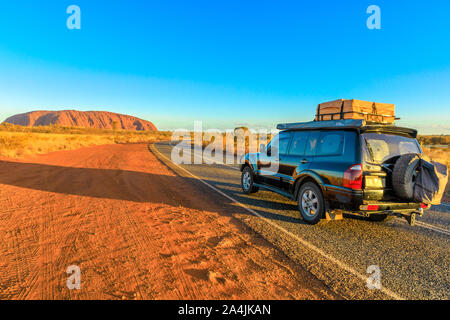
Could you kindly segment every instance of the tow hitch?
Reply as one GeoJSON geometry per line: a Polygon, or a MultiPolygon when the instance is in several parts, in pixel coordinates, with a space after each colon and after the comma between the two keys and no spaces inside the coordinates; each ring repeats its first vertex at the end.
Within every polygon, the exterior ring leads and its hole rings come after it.
{"type": "Polygon", "coordinates": [[[408,215],[404,215],[404,216],[406,220],[409,224],[410,226],[414,226],[415,224],[416,217],[416,213],[413,212],[408,215]]]}
{"type": "Polygon", "coordinates": [[[419,208],[417,212],[401,213],[393,213],[395,216],[400,217],[404,217],[410,226],[414,226],[416,221],[416,214],[420,215],[418,216],[423,216],[424,210],[423,208],[419,208]]]}

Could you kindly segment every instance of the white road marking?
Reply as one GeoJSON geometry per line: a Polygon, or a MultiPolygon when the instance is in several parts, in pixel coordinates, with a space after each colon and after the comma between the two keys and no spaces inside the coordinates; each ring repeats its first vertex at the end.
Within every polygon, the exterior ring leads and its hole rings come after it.
{"type": "MultiPolygon", "coordinates": [[[[426,229],[432,230],[436,232],[444,234],[448,236],[450,236],[450,231],[447,230],[443,228],[433,225],[425,223],[420,221],[416,221],[414,225],[419,226],[426,229]]],[[[399,218],[397,218],[397,220],[401,220],[405,222],[407,222],[403,219],[399,218]]]]}
{"type": "MultiPolygon", "coordinates": [[[[450,207],[450,204],[445,203],[441,203],[440,206],[443,206],[450,207]]],[[[439,205],[438,204],[438,206],[439,206],[439,205]]]]}
{"type": "MultiPolygon", "coordinates": [[[[170,162],[181,170],[210,188],[243,208],[255,216],[259,217],[267,223],[293,238],[299,242],[306,247],[320,255],[326,259],[330,261],[342,269],[352,274],[361,280],[366,284],[368,279],[368,277],[360,273],[351,267],[333,257],[326,253],[321,249],[315,246],[307,241],[292,233],[283,228],[277,224],[264,217],[257,212],[243,204],[238,201],[192,173],[186,169],[175,163],[164,155],[153,145],[155,147],[153,149],[163,158],[170,162]]],[[[383,286],[380,290],[385,294],[396,300],[403,300],[405,299],[390,290],[384,287],[383,286]]]]}

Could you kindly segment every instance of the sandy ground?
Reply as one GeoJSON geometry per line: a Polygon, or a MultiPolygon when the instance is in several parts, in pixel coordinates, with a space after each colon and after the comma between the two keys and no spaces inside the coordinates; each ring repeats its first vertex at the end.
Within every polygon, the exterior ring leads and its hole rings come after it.
{"type": "Polygon", "coordinates": [[[157,160],[144,144],[99,146],[79,150],[58,152],[17,161],[0,159],[0,285],[0,299],[333,299],[338,297],[307,271],[297,266],[283,254],[224,210],[223,199],[218,196],[200,193],[185,179],[176,175],[157,160]],[[66,268],[76,264],[81,270],[81,290],[69,290],[66,285],[68,276],[66,268]]]}

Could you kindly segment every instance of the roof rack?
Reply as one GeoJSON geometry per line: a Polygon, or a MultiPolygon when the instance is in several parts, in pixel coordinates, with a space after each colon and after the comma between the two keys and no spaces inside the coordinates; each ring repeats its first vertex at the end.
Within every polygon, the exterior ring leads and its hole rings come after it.
{"type": "Polygon", "coordinates": [[[277,129],[282,131],[285,130],[317,129],[355,129],[365,131],[397,132],[398,133],[400,132],[408,134],[414,137],[417,137],[417,130],[403,127],[399,127],[393,124],[388,124],[376,122],[372,122],[361,119],[345,119],[343,120],[336,120],[316,121],[293,123],[278,124],[277,129]]]}
{"type": "Polygon", "coordinates": [[[277,127],[278,130],[298,129],[331,128],[340,128],[344,127],[351,128],[358,128],[362,127],[366,125],[367,121],[360,119],[346,119],[342,120],[337,120],[315,121],[306,122],[292,123],[278,124],[277,127]]]}
{"type": "Polygon", "coordinates": [[[364,118],[365,119],[369,119],[369,117],[380,119],[381,117],[381,121],[374,121],[372,122],[377,123],[386,124],[390,122],[385,121],[385,118],[393,118],[394,122],[396,120],[402,120],[398,117],[393,116],[395,115],[387,115],[375,113],[362,112],[354,111],[340,111],[342,112],[316,114],[315,120],[316,118],[317,120],[315,121],[329,121],[323,118],[327,116],[331,118],[330,120],[339,120],[343,120],[345,116],[345,114],[356,114],[364,118]],[[335,119],[335,115],[338,116],[337,119],[335,119]]]}

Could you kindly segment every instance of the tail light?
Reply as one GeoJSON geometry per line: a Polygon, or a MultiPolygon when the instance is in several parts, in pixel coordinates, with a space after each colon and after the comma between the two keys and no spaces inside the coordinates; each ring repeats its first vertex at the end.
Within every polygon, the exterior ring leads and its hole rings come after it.
{"type": "Polygon", "coordinates": [[[379,205],[361,205],[360,208],[360,210],[369,211],[378,211],[379,209],[379,205]]]}
{"type": "Polygon", "coordinates": [[[421,203],[421,208],[424,209],[428,209],[429,206],[426,204],[425,203],[421,203]]]}
{"type": "Polygon", "coordinates": [[[343,186],[354,190],[361,190],[362,188],[362,182],[363,178],[362,165],[360,164],[356,164],[348,168],[344,173],[343,182],[343,186]]]}

